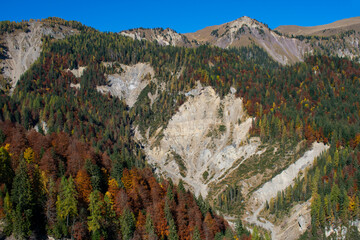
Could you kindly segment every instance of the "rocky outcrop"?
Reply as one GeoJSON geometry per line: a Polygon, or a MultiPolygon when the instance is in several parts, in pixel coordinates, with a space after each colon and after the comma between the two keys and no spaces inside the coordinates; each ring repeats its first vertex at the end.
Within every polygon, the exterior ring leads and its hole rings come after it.
{"type": "Polygon", "coordinates": [[[198,45],[195,41],[189,41],[187,37],[185,35],[178,33],[175,31],[169,28],[164,29],[160,28],[149,29],[139,28],[135,28],[137,29],[133,29],[120,32],[121,35],[125,36],[130,37],[135,40],[141,40],[156,41],[159,45],[164,46],[169,46],[167,45],[173,46],[194,47],[198,45]]]}
{"type": "Polygon", "coordinates": [[[76,78],[80,78],[83,74],[87,67],[85,66],[81,66],[83,67],[79,67],[78,69],[67,69],[67,71],[70,71],[76,78]]]}
{"type": "Polygon", "coordinates": [[[109,93],[113,96],[119,97],[121,99],[125,100],[128,106],[131,107],[133,106],[142,90],[154,79],[154,70],[149,64],[145,63],[138,63],[132,66],[120,64],[122,73],[109,74],[105,76],[107,77],[108,84],[103,86],[97,86],[98,91],[105,94],[109,93]]]}

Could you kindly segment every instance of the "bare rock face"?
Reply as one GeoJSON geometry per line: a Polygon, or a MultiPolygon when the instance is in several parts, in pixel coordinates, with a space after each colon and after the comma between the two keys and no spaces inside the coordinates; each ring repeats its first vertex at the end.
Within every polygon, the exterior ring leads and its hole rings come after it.
{"type": "Polygon", "coordinates": [[[231,93],[226,96],[222,99],[216,94],[213,88],[209,87],[203,88],[200,84],[197,88],[187,93],[188,99],[179,109],[179,110],[172,118],[165,129],[158,129],[158,135],[164,135],[159,142],[157,136],[147,139],[145,150],[149,162],[158,168],[159,172],[176,181],[182,179],[189,187],[193,189],[196,195],[200,194],[206,198],[207,192],[207,187],[210,183],[219,179],[237,162],[242,161],[255,154],[260,143],[259,139],[248,139],[248,134],[253,120],[247,116],[244,110],[242,100],[231,93]]]}
{"type": "Polygon", "coordinates": [[[76,78],[80,78],[83,74],[87,67],[86,66],[82,66],[77,69],[71,69],[73,70],[68,69],[67,71],[70,71],[76,78]]]}
{"type": "Polygon", "coordinates": [[[56,39],[61,39],[68,35],[74,34],[78,31],[65,27],[56,30],[55,28],[44,26],[44,24],[39,22],[29,22],[29,30],[31,31],[26,32],[20,31],[16,31],[12,33],[3,35],[3,40],[7,49],[6,53],[7,57],[0,62],[0,68],[3,69],[2,73],[5,78],[11,78],[11,87],[10,94],[12,93],[21,75],[37,60],[40,55],[42,44],[41,38],[45,35],[48,35],[56,39]]]}
{"type": "Polygon", "coordinates": [[[157,41],[159,45],[164,46],[174,46],[193,47],[197,45],[195,41],[191,42],[188,39],[185,35],[178,33],[175,31],[169,28],[164,29],[160,28],[148,29],[140,28],[136,28],[138,29],[134,29],[123,31],[120,34],[124,36],[130,37],[135,40],[140,40],[157,41]]]}
{"type": "Polygon", "coordinates": [[[123,72],[119,74],[110,74],[106,76],[108,84],[103,86],[97,86],[97,90],[102,93],[109,93],[113,96],[119,97],[120,99],[124,99],[129,107],[133,106],[142,90],[154,79],[154,69],[147,63],[138,63],[132,66],[121,64],[120,65],[123,72]]]}

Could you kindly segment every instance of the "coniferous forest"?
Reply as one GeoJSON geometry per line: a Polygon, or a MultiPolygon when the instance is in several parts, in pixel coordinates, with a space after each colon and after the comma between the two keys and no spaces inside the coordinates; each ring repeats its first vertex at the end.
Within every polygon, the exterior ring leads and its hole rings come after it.
{"type": "MultiPolygon", "coordinates": [[[[231,87],[235,88],[237,96],[242,98],[248,115],[254,117],[250,135],[260,137],[263,142],[305,141],[308,147],[315,141],[331,145],[330,150],[321,156],[305,175],[267,204],[266,209],[270,214],[281,214],[297,202],[311,200],[311,228],[302,236],[306,239],[323,236],[325,226],[345,225],[360,219],[360,100],[360,64],[345,58],[316,55],[307,57],[304,62],[284,67],[273,61],[264,50],[254,45],[247,47],[223,49],[206,45],[193,48],[163,46],[144,40],[138,41],[115,33],[101,32],[73,21],[69,22],[58,18],[50,18],[42,21],[49,26],[66,26],[77,29],[80,33],[58,40],[44,35],[40,56],[27,72],[23,74],[11,96],[1,89],[0,102],[0,214],[3,235],[21,238],[52,236],[56,238],[93,239],[261,239],[258,234],[252,234],[238,221],[233,229],[221,215],[212,209],[207,200],[195,196],[180,182],[176,184],[155,174],[153,167],[147,163],[142,146],[134,140],[134,126],[138,126],[141,133],[145,133],[148,128],[151,136],[160,126],[165,126],[178,109],[186,100],[184,93],[195,87],[198,80],[204,86],[212,86],[222,98],[229,93],[231,87]],[[120,99],[97,91],[96,86],[106,84],[105,74],[115,70],[104,66],[102,62],[114,62],[130,65],[145,61],[154,68],[156,77],[165,87],[150,109],[148,93],[154,93],[156,86],[151,84],[144,88],[131,109],[120,99]],[[81,66],[88,66],[82,76],[77,78],[65,69],[75,69],[81,66]],[[78,82],[82,88],[70,87],[78,82]],[[181,72],[179,79],[173,73],[181,72]]],[[[27,31],[26,23],[1,22],[0,35],[16,31],[27,31]]],[[[227,211],[232,203],[241,199],[240,189],[234,187],[226,192],[227,201],[220,204],[227,211]]]]}

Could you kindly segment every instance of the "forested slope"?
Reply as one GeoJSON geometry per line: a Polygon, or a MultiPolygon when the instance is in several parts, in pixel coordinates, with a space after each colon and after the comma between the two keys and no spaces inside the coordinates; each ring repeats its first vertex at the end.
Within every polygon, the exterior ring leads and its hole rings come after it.
{"type": "MultiPolygon", "coordinates": [[[[312,184],[312,190],[304,192],[303,201],[313,196],[313,215],[312,234],[323,231],[326,223],[344,223],[360,218],[353,207],[359,197],[358,185],[360,181],[359,169],[360,115],[359,95],[360,89],[360,65],[350,60],[325,56],[314,56],[292,66],[279,66],[262,50],[255,46],[224,50],[216,47],[202,46],[195,49],[169,46],[163,47],[147,41],[138,41],[113,33],[103,33],[82,26],[77,34],[58,41],[44,35],[41,56],[22,77],[11,97],[2,92],[0,99],[0,112],[2,135],[2,173],[10,173],[2,177],[2,211],[6,224],[5,233],[20,236],[30,236],[31,232],[59,237],[70,236],[87,239],[90,235],[95,238],[121,236],[125,239],[138,238],[153,238],[190,239],[197,235],[207,239],[225,235],[229,239],[233,237],[224,220],[184,190],[180,183],[179,190],[167,180],[157,180],[147,162],[140,142],[134,140],[135,126],[144,135],[163,137],[155,130],[166,125],[188,97],[185,93],[194,88],[198,81],[205,86],[212,86],[222,98],[234,87],[237,97],[242,97],[247,114],[255,118],[252,125],[251,136],[259,136],[263,142],[285,142],[306,140],[308,147],[314,141],[321,141],[331,145],[330,160],[319,160],[303,185],[312,184]],[[104,66],[104,62],[132,65],[138,63],[149,63],[154,70],[157,82],[151,82],[141,92],[135,105],[131,108],[121,99],[99,93],[95,87],[108,84],[105,74],[115,72],[113,68],[104,66]],[[66,69],[86,67],[82,77],[76,77],[66,69]],[[324,205],[329,190],[336,192],[334,197],[324,205]],[[149,94],[159,93],[152,103],[149,94]],[[78,205],[66,205],[70,200],[78,205]],[[39,128],[39,133],[34,132],[33,127],[39,128]],[[40,223],[31,222],[36,217],[40,223]],[[75,89],[72,84],[81,84],[75,89]]],[[[287,204],[279,198],[280,204],[268,206],[272,213],[275,205],[279,210],[300,199],[296,193],[287,198],[287,204]]]]}

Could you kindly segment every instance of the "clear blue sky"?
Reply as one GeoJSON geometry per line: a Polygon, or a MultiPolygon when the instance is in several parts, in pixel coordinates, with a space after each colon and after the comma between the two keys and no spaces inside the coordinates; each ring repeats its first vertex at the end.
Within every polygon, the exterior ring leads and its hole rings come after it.
{"type": "Polygon", "coordinates": [[[273,1],[258,1],[254,0],[238,1],[225,0],[211,1],[182,0],[176,1],[126,0],[111,1],[99,0],[77,1],[61,0],[33,1],[29,0],[25,1],[8,0],[1,3],[0,20],[7,20],[16,21],[32,19],[38,19],[55,16],[70,20],[76,20],[102,31],[110,31],[114,32],[139,27],[149,28],[158,27],[169,27],[181,33],[192,32],[208,26],[220,24],[234,20],[242,16],[249,16],[269,25],[273,29],[280,25],[290,25],[311,26],[324,24],[350,17],[360,16],[360,0],[330,0],[326,1],[308,0],[293,1],[289,0],[273,1]]]}

